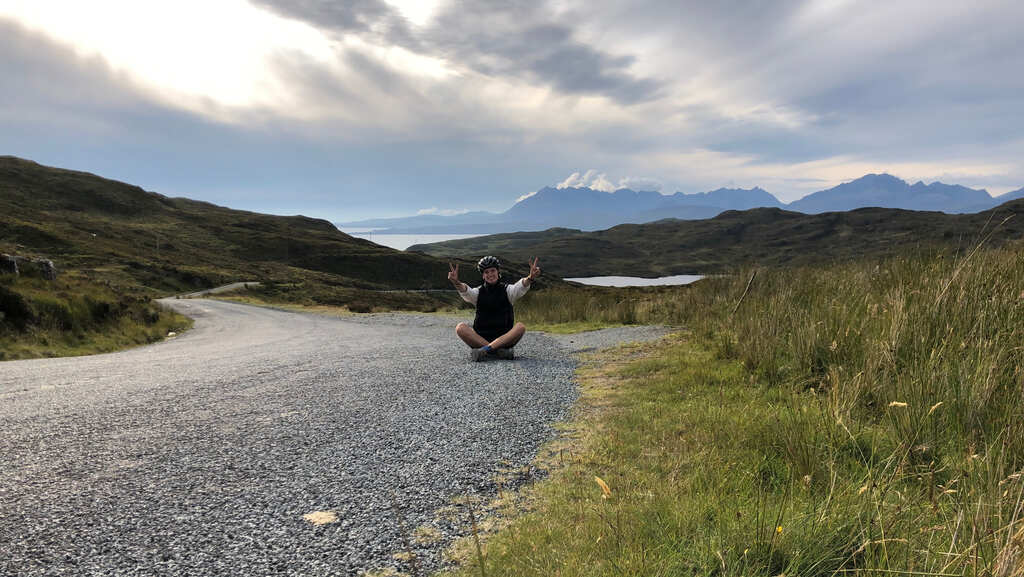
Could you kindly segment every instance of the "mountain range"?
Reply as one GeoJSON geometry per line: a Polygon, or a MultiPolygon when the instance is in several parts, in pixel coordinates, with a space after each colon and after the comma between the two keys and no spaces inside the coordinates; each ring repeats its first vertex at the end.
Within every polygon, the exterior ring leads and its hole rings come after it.
{"type": "Polygon", "coordinates": [[[491,235],[412,246],[407,250],[444,258],[490,254],[514,264],[538,256],[545,271],[559,277],[579,277],[617,275],[652,277],[682,274],[721,274],[752,266],[777,267],[826,264],[866,258],[877,259],[940,252],[961,258],[981,243],[988,247],[1019,246],[1024,238],[1024,199],[1016,199],[979,213],[962,214],[882,208],[864,208],[850,211],[806,214],[774,208],[725,211],[711,219],[685,221],[669,219],[643,224],[624,224],[596,232],[562,228],[491,235]]]}
{"type": "Polygon", "coordinates": [[[428,215],[335,223],[342,229],[374,229],[378,232],[402,234],[491,234],[522,231],[537,231],[555,227],[595,231],[626,223],[642,224],[668,218],[687,220],[709,219],[727,210],[746,210],[754,208],[783,208],[789,211],[811,214],[845,211],[868,207],[944,212],[950,214],[976,213],[1024,196],[1024,187],[994,198],[985,190],[938,182],[910,184],[890,174],[868,174],[856,180],[810,194],[789,204],[782,203],[772,194],[758,187],[750,189],[719,189],[702,193],[665,195],[657,192],[620,189],[610,193],[585,187],[567,188],[545,187],[521,200],[502,213],[477,211],[452,216],[428,215]]]}

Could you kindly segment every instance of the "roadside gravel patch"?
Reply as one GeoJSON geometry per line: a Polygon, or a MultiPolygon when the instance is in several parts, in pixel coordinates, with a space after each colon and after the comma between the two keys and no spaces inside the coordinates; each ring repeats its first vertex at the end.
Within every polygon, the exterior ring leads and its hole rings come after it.
{"type": "Polygon", "coordinates": [[[633,326],[617,327],[566,335],[549,335],[557,342],[568,351],[574,353],[583,353],[590,352],[627,343],[656,340],[665,336],[676,330],[665,326],[633,326]]]}
{"type": "Polygon", "coordinates": [[[5,426],[0,442],[4,465],[0,470],[0,573],[4,575],[346,575],[391,566],[408,572],[412,566],[392,556],[411,548],[427,571],[441,565],[440,551],[465,529],[459,508],[449,507],[458,495],[493,495],[498,469],[523,470],[516,482],[530,481],[532,457],[576,399],[574,352],[663,335],[666,329],[633,327],[562,336],[531,333],[516,347],[517,360],[470,363],[467,350],[451,330],[461,318],[410,314],[376,314],[340,318],[292,313],[211,300],[167,300],[166,304],[196,319],[194,329],[158,345],[92,357],[5,362],[0,365],[0,416],[5,426]],[[409,539],[416,527],[433,526],[439,533],[430,541],[409,539]],[[438,510],[455,514],[448,522],[438,521],[438,510]]]}

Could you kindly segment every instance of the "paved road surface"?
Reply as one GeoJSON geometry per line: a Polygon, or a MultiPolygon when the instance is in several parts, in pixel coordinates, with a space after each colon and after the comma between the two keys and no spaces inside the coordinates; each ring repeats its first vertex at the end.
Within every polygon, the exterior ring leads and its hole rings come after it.
{"type": "Polygon", "coordinates": [[[215,294],[219,294],[238,290],[243,288],[256,287],[260,286],[262,284],[257,281],[246,281],[244,282],[237,282],[217,287],[198,291],[181,295],[184,298],[192,298],[215,294]]]}
{"type": "Polygon", "coordinates": [[[437,529],[438,542],[413,545],[424,567],[437,567],[441,548],[460,528],[436,513],[460,493],[492,491],[495,469],[525,465],[575,398],[570,350],[553,337],[531,332],[517,348],[517,360],[468,363],[466,348],[452,338],[452,320],[426,315],[377,315],[339,319],[205,300],[169,300],[164,302],[197,319],[194,329],[163,343],[108,355],[0,363],[0,575],[345,575],[389,565],[410,571],[391,557],[406,548],[408,534],[419,525],[437,529]],[[302,516],[315,511],[334,511],[338,522],[315,526],[302,516]]]}

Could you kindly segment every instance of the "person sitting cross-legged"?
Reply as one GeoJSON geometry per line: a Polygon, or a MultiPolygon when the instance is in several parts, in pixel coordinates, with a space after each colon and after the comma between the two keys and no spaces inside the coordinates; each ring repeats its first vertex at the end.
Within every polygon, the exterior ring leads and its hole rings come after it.
{"type": "Polygon", "coordinates": [[[500,282],[500,262],[495,256],[485,256],[476,264],[485,284],[472,288],[458,279],[458,264],[451,264],[448,277],[462,298],[476,307],[476,315],[472,326],[460,322],[456,328],[456,333],[471,349],[471,360],[480,361],[490,356],[505,359],[515,358],[513,348],[527,332],[524,323],[515,323],[513,303],[528,292],[532,282],[541,274],[537,257],[530,262],[530,273],[512,285],[500,282]]]}

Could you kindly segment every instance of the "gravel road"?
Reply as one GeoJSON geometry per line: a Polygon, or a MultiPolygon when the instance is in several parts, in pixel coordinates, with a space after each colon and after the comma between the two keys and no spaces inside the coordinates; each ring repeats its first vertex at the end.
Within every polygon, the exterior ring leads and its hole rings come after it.
{"type": "Polygon", "coordinates": [[[159,344],[103,356],[0,362],[0,575],[352,575],[389,566],[408,572],[439,567],[441,550],[462,529],[465,518],[449,505],[457,495],[493,493],[498,470],[521,470],[520,481],[529,480],[529,461],[576,398],[573,351],[656,337],[667,331],[655,328],[614,329],[564,337],[529,332],[516,349],[517,360],[472,363],[451,330],[457,319],[427,315],[389,314],[336,318],[205,300],[165,300],[166,304],[196,319],[194,329],[159,344]],[[332,511],[337,521],[316,526],[304,514],[332,511]],[[397,561],[392,555],[412,549],[419,556],[419,568],[397,561]]]}

